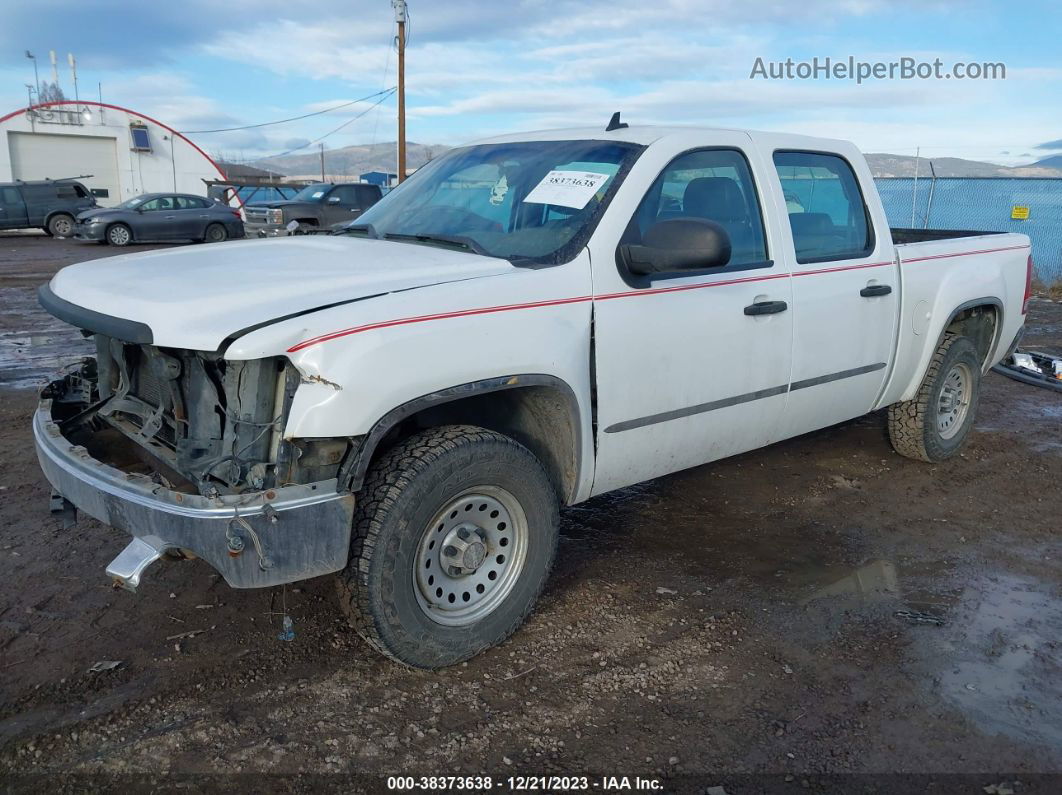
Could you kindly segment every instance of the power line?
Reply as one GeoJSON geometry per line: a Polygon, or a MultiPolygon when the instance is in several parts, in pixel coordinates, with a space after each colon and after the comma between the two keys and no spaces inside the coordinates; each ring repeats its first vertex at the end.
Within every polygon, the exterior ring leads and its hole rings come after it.
{"type": "Polygon", "coordinates": [[[392,88],[386,90],[380,98],[378,99],[368,108],[319,138],[307,142],[299,146],[277,154],[254,158],[254,161],[266,160],[283,157],[306,148],[322,141],[343,129],[364,116],[395,93],[396,89],[392,88]]]}
{"type": "MultiPolygon", "coordinates": [[[[196,134],[202,134],[253,129],[296,121],[331,112],[363,102],[383,94],[385,98],[396,89],[391,87],[355,100],[343,103],[332,107],[298,116],[280,120],[242,126],[205,130],[179,131],[184,135],[196,134]]],[[[370,106],[375,108],[378,102],[370,106]]]]}

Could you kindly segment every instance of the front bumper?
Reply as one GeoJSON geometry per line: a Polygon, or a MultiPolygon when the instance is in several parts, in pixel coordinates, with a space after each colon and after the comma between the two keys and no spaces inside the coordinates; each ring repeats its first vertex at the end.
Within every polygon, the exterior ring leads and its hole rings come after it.
{"type": "Polygon", "coordinates": [[[250,221],[244,221],[244,227],[245,233],[248,238],[258,237],[259,238],[288,236],[289,232],[284,224],[278,224],[250,221]]]}
{"type": "Polygon", "coordinates": [[[86,449],[67,440],[52,417],[52,400],[41,400],[33,420],[35,444],[41,468],[54,489],[78,509],[107,524],[130,533],[136,540],[107,570],[122,584],[134,589],[144,568],[167,550],[187,550],[209,562],[233,588],[274,586],[334,572],[346,566],[355,496],[337,493],[335,480],[211,498],[174,491],[145,476],[126,473],[91,457],[86,449]]]}
{"type": "Polygon", "coordinates": [[[74,239],[96,241],[105,240],[106,228],[106,223],[89,224],[81,222],[75,224],[72,236],[74,239]]]}

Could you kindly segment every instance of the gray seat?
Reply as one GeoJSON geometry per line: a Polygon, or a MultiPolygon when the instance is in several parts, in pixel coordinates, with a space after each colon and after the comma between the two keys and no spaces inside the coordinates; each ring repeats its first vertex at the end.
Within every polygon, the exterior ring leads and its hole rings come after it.
{"type": "Polygon", "coordinates": [[[730,238],[732,249],[731,262],[749,261],[755,241],[748,206],[744,196],[736,182],[726,177],[701,177],[690,180],[683,194],[683,216],[709,219],[716,222],[725,228],[730,238]]]}

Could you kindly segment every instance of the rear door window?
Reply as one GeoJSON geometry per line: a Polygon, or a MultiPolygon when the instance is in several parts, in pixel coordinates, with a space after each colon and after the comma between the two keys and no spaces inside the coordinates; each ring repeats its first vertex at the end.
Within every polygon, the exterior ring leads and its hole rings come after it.
{"type": "Polygon", "coordinates": [[[798,264],[859,258],[870,254],[873,248],[872,226],[857,178],[848,162],[837,154],[777,151],[772,155],[785,200],[798,264]]]}

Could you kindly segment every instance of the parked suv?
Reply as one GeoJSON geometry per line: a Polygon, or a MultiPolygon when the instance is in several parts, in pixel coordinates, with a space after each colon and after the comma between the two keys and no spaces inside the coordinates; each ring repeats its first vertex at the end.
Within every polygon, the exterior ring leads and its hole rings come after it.
{"type": "Polygon", "coordinates": [[[248,237],[267,237],[285,235],[290,231],[297,234],[310,234],[319,231],[330,231],[332,226],[348,222],[356,218],[380,199],[382,195],[379,185],[357,183],[347,184],[315,183],[305,187],[289,200],[250,203],[244,207],[246,233],[248,237]],[[298,224],[289,230],[287,226],[293,222],[298,224]]]}
{"type": "Polygon", "coordinates": [[[83,184],[73,180],[18,181],[11,183],[0,183],[0,229],[41,228],[49,234],[59,237],[66,237],[73,233],[76,214],[98,206],[95,198],[83,184]]]}

